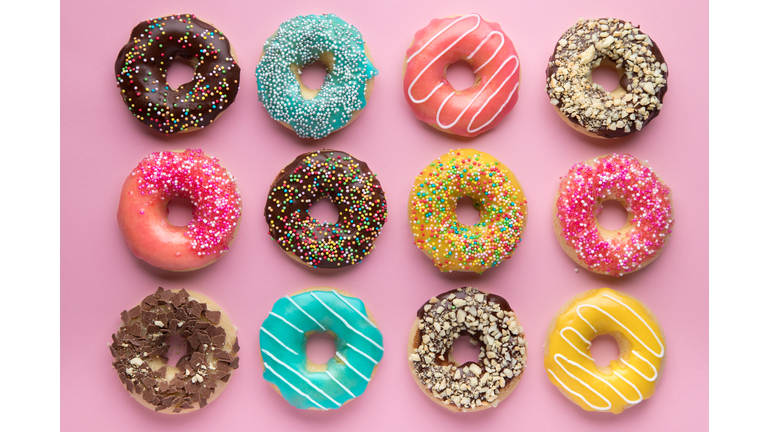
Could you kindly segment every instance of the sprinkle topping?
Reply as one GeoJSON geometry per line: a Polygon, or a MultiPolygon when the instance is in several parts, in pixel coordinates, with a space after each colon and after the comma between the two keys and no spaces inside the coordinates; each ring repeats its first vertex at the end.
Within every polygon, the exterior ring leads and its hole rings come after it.
{"type": "Polygon", "coordinates": [[[300,137],[319,139],[345,126],[352,118],[355,112],[363,109],[366,104],[365,94],[368,81],[379,73],[366,56],[362,36],[356,28],[333,14],[298,16],[282,23],[274,35],[265,42],[260,62],[256,69],[259,97],[272,118],[291,126],[300,137]],[[321,54],[328,52],[333,54],[333,64],[328,69],[324,84],[315,98],[308,101],[302,97],[299,83],[292,69],[292,64],[301,68],[321,59],[321,54]]]}
{"type": "Polygon", "coordinates": [[[312,267],[337,268],[356,264],[369,253],[387,218],[387,205],[384,193],[378,180],[365,163],[344,152],[333,150],[323,150],[303,154],[282,170],[271,187],[264,212],[269,228],[269,234],[286,251],[312,267]],[[309,214],[310,207],[325,196],[340,210],[336,224],[320,223],[309,214]]]}
{"type": "Polygon", "coordinates": [[[152,153],[144,159],[132,173],[136,177],[141,195],[146,196],[148,206],[158,202],[167,202],[177,197],[188,198],[195,207],[193,211],[193,219],[189,222],[185,236],[190,238],[189,246],[200,256],[224,253],[235,234],[236,228],[241,212],[241,198],[233,177],[217,160],[204,154],[202,150],[188,150],[181,152],[168,151],[152,153]]]}
{"type": "Polygon", "coordinates": [[[594,272],[619,276],[639,269],[646,261],[654,258],[665,245],[674,224],[672,203],[670,197],[671,191],[652,170],[629,154],[614,154],[574,165],[561,181],[555,210],[559,234],[573,253],[568,253],[581,265],[594,272]],[[629,216],[628,226],[609,238],[601,234],[595,216],[595,208],[605,201],[613,199],[622,202],[629,216]]]}
{"type": "Polygon", "coordinates": [[[218,29],[190,14],[179,14],[143,21],[134,28],[128,43],[122,48],[115,63],[115,71],[122,98],[134,117],[151,128],[166,134],[170,134],[202,128],[210,124],[234,101],[239,88],[240,69],[230,49],[229,41],[218,29]],[[173,61],[179,59],[188,62],[195,68],[193,81],[181,85],[176,89],[171,88],[166,80],[166,74],[173,61]]]}
{"type": "Polygon", "coordinates": [[[433,263],[443,272],[457,270],[481,273],[488,268],[495,267],[503,261],[510,258],[521,239],[527,213],[527,201],[520,185],[512,172],[492,156],[473,149],[458,149],[440,157],[420,173],[413,186],[410,198],[409,216],[415,244],[432,258],[433,263]],[[455,211],[458,200],[465,195],[471,198],[480,214],[480,220],[473,227],[459,223],[455,211]]]}

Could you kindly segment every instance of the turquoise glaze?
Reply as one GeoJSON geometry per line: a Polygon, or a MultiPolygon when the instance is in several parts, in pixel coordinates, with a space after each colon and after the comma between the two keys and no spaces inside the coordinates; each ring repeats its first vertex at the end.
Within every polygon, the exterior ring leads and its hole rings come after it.
{"type": "Polygon", "coordinates": [[[264,44],[262,57],[256,69],[259,98],[273,119],[289,124],[300,137],[320,139],[346,125],[351,119],[353,112],[364,108],[366,104],[365,95],[366,81],[378,75],[378,71],[365,55],[363,38],[356,28],[333,14],[299,16],[282,23],[276,32],[264,44]],[[291,68],[292,63],[300,68],[318,61],[323,52],[332,52],[334,60],[333,69],[326,75],[324,84],[315,98],[309,100],[302,98],[299,84],[291,68]]]}
{"type": "Polygon", "coordinates": [[[367,317],[364,303],[359,299],[342,295],[335,291],[318,291],[305,292],[291,297],[286,296],[278,300],[262,325],[259,338],[261,355],[265,369],[263,375],[266,380],[277,387],[284,398],[292,405],[301,409],[312,408],[326,410],[338,408],[348,401],[361,395],[365,390],[375,367],[383,356],[383,340],[381,332],[367,317]],[[336,336],[336,355],[328,361],[326,372],[307,372],[306,344],[308,332],[333,332],[336,336]]]}

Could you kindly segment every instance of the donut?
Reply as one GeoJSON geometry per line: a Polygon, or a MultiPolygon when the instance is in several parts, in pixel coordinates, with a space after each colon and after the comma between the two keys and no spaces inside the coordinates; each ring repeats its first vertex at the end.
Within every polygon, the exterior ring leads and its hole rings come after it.
{"type": "Polygon", "coordinates": [[[580,20],[565,32],[558,41],[548,63],[546,74],[547,90],[551,103],[564,121],[578,131],[590,137],[607,139],[624,137],[639,131],[659,115],[667,88],[668,67],[658,46],[636,26],[621,19],[598,19],[580,20]],[[592,81],[592,71],[603,64],[615,69],[619,77],[619,85],[610,91],[592,81]]]}
{"type": "Polygon", "coordinates": [[[372,92],[374,77],[379,73],[373,64],[371,54],[360,33],[353,25],[347,23],[334,14],[298,16],[282,23],[274,34],[265,42],[256,71],[259,98],[271,117],[303,138],[320,139],[348,125],[362,112],[372,92]],[[324,64],[328,72],[321,88],[317,90],[306,88],[301,79],[302,68],[318,61],[324,64]]]}
{"type": "Polygon", "coordinates": [[[387,219],[387,205],[385,195],[375,174],[371,172],[367,164],[342,151],[325,149],[302,154],[279,172],[270,188],[264,212],[269,229],[269,234],[290,257],[313,268],[340,268],[359,263],[374,247],[374,243],[387,219]],[[338,209],[339,214],[337,223],[319,222],[309,214],[310,206],[324,198],[328,198],[338,209]]]}
{"type": "Polygon", "coordinates": [[[511,257],[521,239],[527,217],[527,200],[519,182],[511,170],[491,155],[472,149],[457,149],[439,157],[420,172],[415,181],[410,195],[408,212],[415,245],[431,258],[434,265],[442,272],[460,271],[482,273],[489,268],[495,267],[511,257]],[[455,210],[459,199],[466,196],[471,198],[480,214],[480,220],[472,226],[464,225],[458,221],[455,210]]]}
{"type": "Polygon", "coordinates": [[[407,50],[404,68],[404,91],[406,100],[417,118],[440,131],[467,137],[474,137],[497,126],[515,105],[518,99],[518,88],[520,80],[519,59],[513,43],[498,24],[485,21],[477,13],[456,17],[433,19],[428,26],[417,32],[411,45],[407,50]],[[446,71],[449,65],[458,61],[465,61],[472,67],[476,77],[475,84],[468,89],[457,91],[446,78],[446,71]]]}
{"type": "Polygon", "coordinates": [[[513,391],[521,379],[527,360],[526,350],[527,344],[522,326],[506,300],[500,296],[480,291],[472,287],[463,287],[433,297],[419,309],[408,340],[408,358],[412,374],[419,387],[429,399],[454,412],[473,412],[495,407],[513,391]],[[473,342],[481,344],[478,362],[469,362],[459,365],[453,356],[452,345],[456,338],[467,335],[473,342]]]}
{"type": "Polygon", "coordinates": [[[233,176],[214,158],[206,155],[201,150],[155,152],[144,158],[125,180],[120,196],[117,215],[118,224],[125,240],[135,256],[155,267],[173,271],[188,271],[202,268],[221,258],[236,235],[241,212],[241,198],[233,176]],[[189,199],[195,207],[193,211],[193,218],[186,227],[173,226],[167,219],[169,201],[179,197],[189,199]]]}
{"type": "Polygon", "coordinates": [[[640,301],[624,293],[607,288],[588,291],[577,295],[568,301],[553,319],[549,327],[545,344],[544,365],[550,380],[565,396],[585,410],[618,414],[652,396],[666,360],[665,337],[660,324],[650,309],[640,301]],[[609,366],[598,366],[590,355],[591,342],[596,336],[608,334],[616,339],[620,352],[619,359],[611,361],[609,366]]]}
{"type": "Polygon", "coordinates": [[[239,363],[236,329],[225,312],[214,302],[205,296],[194,291],[178,290],[164,290],[161,286],[155,293],[144,298],[139,305],[121,313],[122,323],[117,333],[113,334],[110,349],[113,359],[113,365],[123,385],[132,397],[142,405],[155,411],[171,414],[188,413],[203,408],[221,394],[239,363]],[[175,335],[181,337],[186,351],[175,366],[168,364],[169,338],[175,335]]]}
{"type": "Polygon", "coordinates": [[[124,102],[135,118],[152,129],[167,135],[197,130],[208,126],[234,102],[239,88],[240,69],[228,39],[214,26],[197,18],[192,14],[178,14],[144,21],[134,27],[128,42],[118,54],[115,64],[117,84],[124,102]],[[195,71],[193,80],[174,89],[168,83],[166,79],[168,69],[176,60],[189,63],[195,71]]]}
{"type": "Polygon", "coordinates": [[[383,338],[371,313],[362,301],[343,291],[325,287],[317,287],[303,290],[278,300],[261,326],[259,340],[264,379],[287,401],[296,408],[328,411],[338,408],[363,394],[372,378],[383,355],[383,338]],[[307,359],[306,348],[308,337],[315,332],[330,333],[335,338],[336,353],[325,365],[316,364],[307,359]]]}
{"type": "Polygon", "coordinates": [[[571,258],[582,267],[595,273],[616,276],[622,276],[646,266],[656,259],[669,239],[674,223],[671,190],[650,167],[628,154],[614,154],[601,156],[573,166],[561,180],[554,207],[554,227],[560,245],[571,258]],[[627,210],[627,220],[624,226],[617,230],[609,230],[601,226],[594,215],[602,208],[602,203],[609,200],[618,201],[627,210]]]}

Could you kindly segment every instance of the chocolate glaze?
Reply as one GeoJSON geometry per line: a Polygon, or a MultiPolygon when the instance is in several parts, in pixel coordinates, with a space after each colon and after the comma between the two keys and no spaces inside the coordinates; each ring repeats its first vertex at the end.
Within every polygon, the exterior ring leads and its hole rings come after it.
{"type": "Polygon", "coordinates": [[[240,68],[235,60],[228,39],[212,25],[198,19],[192,14],[179,14],[140,22],[132,31],[129,41],[118,54],[115,64],[115,72],[123,100],[137,119],[155,130],[167,134],[208,126],[220,114],[235,101],[239,86],[240,68]],[[167,70],[177,58],[190,63],[196,69],[193,81],[180,85],[178,89],[171,88],[166,81],[167,70]]]}
{"type": "Polygon", "coordinates": [[[379,182],[366,163],[338,150],[321,150],[302,154],[280,172],[271,186],[264,212],[269,228],[269,234],[286,252],[295,256],[310,266],[322,268],[338,268],[355,264],[368,254],[387,217],[386,198],[379,182]],[[319,223],[313,219],[309,213],[310,206],[326,196],[335,204],[340,216],[335,224],[319,223]]]}
{"type": "MultiPolygon", "coordinates": [[[[609,138],[618,138],[628,136],[638,131],[633,125],[630,132],[626,133],[623,129],[613,131],[604,127],[598,131],[589,131],[602,137],[609,138]]],[[[645,47],[649,49],[659,63],[666,63],[664,58],[656,42],[648,35],[641,31],[637,34],[645,34],[652,43],[652,46],[645,47]]],[[[549,60],[546,70],[546,80],[548,81],[552,75],[556,73],[558,66],[554,64],[558,43],[556,42],[553,52],[549,60]]],[[[655,109],[650,112],[648,117],[643,123],[643,127],[647,126],[653,119],[659,115],[661,109],[655,109]]],[[[622,67],[622,73],[618,84],[627,91],[629,83],[627,76],[622,67]]],[[[665,84],[655,95],[663,105],[663,98],[667,91],[669,85],[665,84]]],[[[582,125],[576,117],[572,116],[567,113],[563,112],[570,122],[582,126],[582,125]]],[[[593,31],[584,35],[585,39],[595,33],[600,33],[600,29],[596,27],[593,31]]],[[[668,72],[663,72],[663,77],[666,81],[668,77],[668,72]]],[[[625,21],[618,19],[619,25],[624,25],[625,21]]],[[[567,30],[558,40],[566,37],[567,30]]],[[[597,21],[609,18],[600,18],[595,21],[597,21]]],[[[639,25],[633,26],[640,29],[639,25]]],[[[597,56],[601,56],[598,52],[597,56]]],[[[609,60],[606,56],[602,56],[609,60]]]]}
{"type": "MultiPolygon", "coordinates": [[[[503,311],[507,311],[514,312],[514,311],[503,297],[485,292],[479,291],[480,293],[484,294],[487,302],[498,304],[503,311]]],[[[435,297],[439,301],[446,299],[452,294],[454,294],[456,298],[463,299],[467,297],[466,292],[458,290],[469,288],[465,286],[458,289],[445,292],[435,297]]],[[[428,299],[417,311],[417,315],[419,319],[423,319],[424,313],[424,306],[431,303],[428,299]]]]}

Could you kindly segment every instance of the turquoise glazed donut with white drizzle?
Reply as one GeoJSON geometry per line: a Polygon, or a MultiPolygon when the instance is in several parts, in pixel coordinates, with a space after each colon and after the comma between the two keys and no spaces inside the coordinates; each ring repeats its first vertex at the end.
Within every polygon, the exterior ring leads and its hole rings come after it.
{"type": "Polygon", "coordinates": [[[320,139],[348,125],[360,114],[370,96],[374,78],[378,73],[372,62],[370,53],[358,30],[334,14],[298,16],[282,23],[276,32],[265,42],[256,71],[259,98],[273,119],[296,132],[299,137],[320,139]],[[318,90],[309,89],[302,82],[300,77],[302,68],[317,61],[323,63],[328,71],[323,86],[318,90]]]}
{"type": "Polygon", "coordinates": [[[366,389],[383,355],[383,338],[370,312],[362,301],[343,291],[325,287],[316,287],[303,290],[278,300],[260,328],[260,352],[264,369],[263,376],[290,404],[300,409],[330,410],[339,408],[347,402],[361,395],[366,389]],[[324,366],[313,363],[307,358],[306,347],[308,336],[316,332],[326,332],[335,336],[336,354],[324,366]]]}

